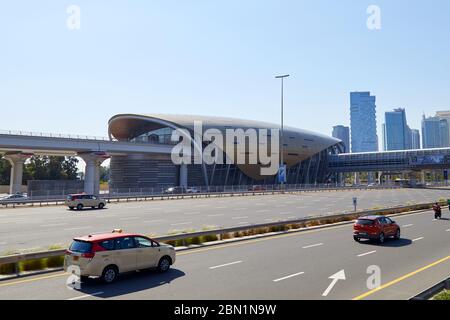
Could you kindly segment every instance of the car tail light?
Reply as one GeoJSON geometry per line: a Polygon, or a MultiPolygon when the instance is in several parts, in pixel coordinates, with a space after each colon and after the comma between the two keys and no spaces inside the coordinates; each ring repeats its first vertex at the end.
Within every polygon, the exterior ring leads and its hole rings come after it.
{"type": "Polygon", "coordinates": [[[96,254],[92,252],[90,253],[83,253],[81,256],[84,258],[93,259],[95,255],[96,254]]]}

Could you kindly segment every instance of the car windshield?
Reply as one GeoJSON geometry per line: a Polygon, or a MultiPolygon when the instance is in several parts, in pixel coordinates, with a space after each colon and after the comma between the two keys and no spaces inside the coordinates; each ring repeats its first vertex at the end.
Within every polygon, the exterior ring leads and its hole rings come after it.
{"type": "Polygon", "coordinates": [[[374,221],[373,220],[365,219],[358,219],[356,223],[356,224],[361,225],[373,225],[374,221]]]}
{"type": "Polygon", "coordinates": [[[76,240],[71,244],[70,249],[70,251],[80,253],[88,253],[90,252],[92,247],[92,243],[83,241],[76,240]]]}

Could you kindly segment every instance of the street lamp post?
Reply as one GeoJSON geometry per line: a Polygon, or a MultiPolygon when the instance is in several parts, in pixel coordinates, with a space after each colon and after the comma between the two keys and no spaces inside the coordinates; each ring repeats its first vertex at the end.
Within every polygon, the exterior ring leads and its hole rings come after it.
{"type": "MultiPolygon", "coordinates": [[[[281,79],[281,128],[280,139],[281,143],[280,150],[280,168],[283,167],[284,169],[284,145],[283,141],[284,127],[284,78],[286,78],[290,76],[290,75],[286,74],[288,75],[282,75],[274,77],[277,79],[281,79]]],[[[280,182],[282,183],[280,184],[284,184],[284,180],[280,182]]]]}

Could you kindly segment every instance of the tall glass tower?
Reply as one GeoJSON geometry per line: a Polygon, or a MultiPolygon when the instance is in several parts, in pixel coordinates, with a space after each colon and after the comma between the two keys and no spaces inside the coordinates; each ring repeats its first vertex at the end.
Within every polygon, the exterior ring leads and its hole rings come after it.
{"type": "Polygon", "coordinates": [[[350,128],[342,125],[338,125],[333,127],[332,136],[335,138],[340,139],[343,143],[345,147],[345,153],[350,153],[350,137],[349,139],[350,133],[350,128]]]}
{"type": "Polygon", "coordinates": [[[384,147],[384,151],[399,150],[404,150],[411,149],[411,131],[407,124],[406,118],[406,114],[405,109],[399,108],[389,112],[385,112],[385,120],[383,133],[384,147]]]}
{"type": "Polygon", "coordinates": [[[353,153],[358,152],[369,152],[378,151],[378,142],[376,120],[376,97],[370,95],[370,92],[350,92],[350,111],[351,133],[351,150],[353,153]]]}

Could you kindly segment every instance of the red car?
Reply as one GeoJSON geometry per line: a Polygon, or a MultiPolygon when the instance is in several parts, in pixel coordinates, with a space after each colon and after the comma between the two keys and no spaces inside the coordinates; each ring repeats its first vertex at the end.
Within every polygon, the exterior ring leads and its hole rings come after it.
{"type": "Polygon", "coordinates": [[[365,216],[361,217],[355,222],[353,236],[354,240],[358,242],[362,239],[366,239],[375,240],[380,243],[384,243],[385,239],[389,237],[392,237],[397,240],[400,239],[401,233],[399,225],[394,221],[387,217],[383,216],[365,216]]]}

